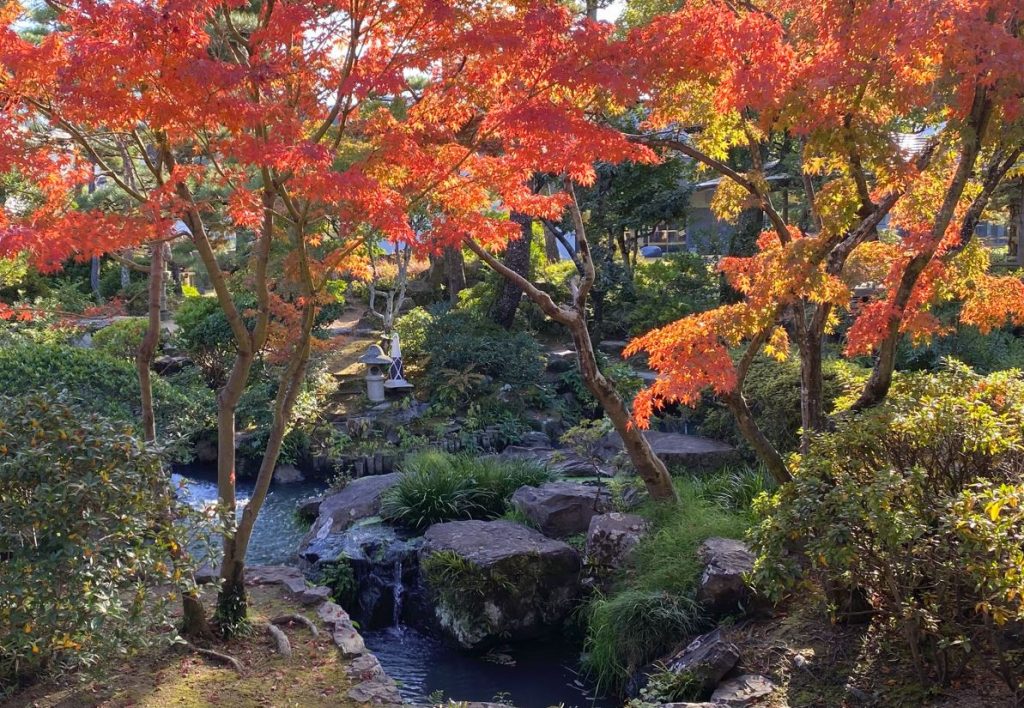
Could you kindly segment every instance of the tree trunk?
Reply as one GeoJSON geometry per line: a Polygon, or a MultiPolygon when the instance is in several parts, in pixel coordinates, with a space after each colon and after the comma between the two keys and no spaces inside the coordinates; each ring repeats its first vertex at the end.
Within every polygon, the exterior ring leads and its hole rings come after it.
{"type": "Polygon", "coordinates": [[[1010,199],[1008,205],[1009,218],[1008,229],[1008,250],[1007,259],[1010,264],[1019,267],[1024,265],[1024,249],[1021,242],[1024,237],[1024,179],[1021,179],[1010,185],[1010,199]]]}
{"type": "Polygon", "coordinates": [[[779,453],[759,428],[742,394],[738,390],[721,397],[723,401],[734,417],[743,436],[755,451],[775,480],[779,485],[791,481],[792,477],[784,461],[779,453]]]}
{"type": "Polygon", "coordinates": [[[93,256],[90,260],[90,286],[95,300],[98,304],[102,302],[102,295],[100,289],[100,268],[101,262],[99,257],[93,256]]]}
{"type": "Polygon", "coordinates": [[[459,298],[459,293],[466,288],[467,284],[466,280],[464,256],[460,247],[449,247],[444,250],[444,269],[446,274],[449,300],[453,305],[457,303],[459,298]]]}
{"type": "Polygon", "coordinates": [[[149,295],[147,328],[136,355],[136,365],[141,391],[142,421],[144,439],[149,442],[156,441],[156,430],[151,377],[151,366],[159,343],[161,326],[160,313],[160,295],[163,285],[163,257],[164,249],[162,244],[155,244],[153,249],[148,278],[148,295],[149,295]]]}
{"type": "Polygon", "coordinates": [[[221,571],[221,586],[217,602],[217,619],[222,631],[229,636],[245,617],[247,609],[245,599],[243,558],[236,554],[235,534],[238,530],[230,527],[235,523],[236,503],[235,487],[236,477],[235,418],[237,405],[245,389],[254,357],[252,353],[239,351],[232,366],[228,379],[217,395],[218,412],[217,417],[218,447],[217,467],[218,487],[218,502],[223,512],[228,515],[229,528],[225,530],[223,541],[223,557],[221,571]]]}
{"type": "Polygon", "coordinates": [[[588,390],[595,397],[624,443],[624,447],[637,473],[643,480],[652,499],[659,501],[677,501],[677,496],[669,473],[664,463],[657,457],[643,433],[634,423],[624,401],[613,385],[600,371],[584,316],[578,316],[568,324],[577,354],[581,377],[588,390]]]}
{"type": "MultiPolygon", "coordinates": [[[[160,307],[160,293],[162,289],[164,272],[163,266],[164,248],[163,244],[155,244],[149,268],[148,292],[149,296],[147,329],[136,356],[136,363],[141,395],[143,433],[145,441],[151,443],[156,442],[156,425],[152,392],[152,363],[159,344],[161,328],[160,307]]],[[[195,590],[184,590],[182,597],[183,618],[181,630],[182,636],[194,639],[212,637],[204,606],[195,590]]],[[[178,548],[170,553],[176,564],[185,560],[185,550],[178,548]]]]}
{"type": "MultiPolygon", "coordinates": [[[[509,242],[503,260],[506,267],[525,278],[529,279],[530,253],[533,221],[530,217],[513,212],[510,219],[520,226],[521,237],[509,242]]],[[[499,285],[498,294],[492,309],[492,321],[506,329],[511,328],[523,294],[522,288],[504,278],[499,285]]]]}
{"type": "Polygon", "coordinates": [[[315,319],[315,306],[311,304],[305,308],[302,327],[298,337],[297,350],[280,378],[274,405],[274,413],[272,425],[251,498],[245,508],[234,534],[225,538],[225,557],[222,572],[223,585],[218,600],[218,616],[228,629],[236,627],[245,619],[247,612],[247,600],[244,579],[244,561],[255,522],[266,498],[279,457],[295,401],[301,389],[309,362],[311,333],[315,319]]]}
{"type": "Polygon", "coordinates": [[[803,433],[801,440],[801,451],[806,453],[813,433],[820,431],[824,428],[822,349],[822,335],[812,329],[808,332],[807,341],[800,343],[801,403],[801,414],[803,433]]]}
{"type": "Polygon", "coordinates": [[[548,263],[557,263],[563,258],[558,252],[558,240],[555,236],[555,233],[546,223],[544,226],[544,257],[548,259],[548,263]]]}

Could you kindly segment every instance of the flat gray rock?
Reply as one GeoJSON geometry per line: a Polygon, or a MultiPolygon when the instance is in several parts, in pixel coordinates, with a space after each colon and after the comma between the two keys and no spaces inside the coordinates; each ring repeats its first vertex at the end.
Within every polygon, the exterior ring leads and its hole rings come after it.
{"type": "Polygon", "coordinates": [[[724,682],[712,693],[711,700],[718,705],[739,708],[756,705],[775,691],[775,685],[764,676],[755,674],[745,674],[724,682]]]}
{"type": "Polygon", "coordinates": [[[523,486],[513,494],[512,504],[534,523],[543,534],[555,538],[564,538],[588,531],[592,517],[612,510],[610,494],[604,488],[563,481],[546,483],[538,487],[523,486]]]}
{"type": "MultiPolygon", "coordinates": [[[[727,443],[697,436],[657,431],[645,431],[644,435],[657,455],[667,464],[680,464],[692,469],[714,469],[738,460],[738,454],[735,448],[727,443]]],[[[609,457],[623,450],[623,442],[617,432],[611,432],[603,441],[604,452],[609,457]]]]}
{"type": "Polygon", "coordinates": [[[310,530],[300,543],[299,554],[303,555],[314,542],[324,539],[331,534],[344,531],[357,521],[379,514],[381,498],[385,491],[398,482],[401,473],[390,473],[359,478],[350,482],[339,492],[326,497],[321,502],[318,509],[319,513],[310,530]]]}

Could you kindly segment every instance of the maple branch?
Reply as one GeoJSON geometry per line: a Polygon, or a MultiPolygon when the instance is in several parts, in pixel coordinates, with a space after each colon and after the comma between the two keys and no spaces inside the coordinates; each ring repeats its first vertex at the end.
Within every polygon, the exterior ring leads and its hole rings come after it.
{"type": "Polygon", "coordinates": [[[579,312],[581,317],[585,317],[586,299],[593,286],[596,279],[596,272],[582,216],[574,189],[570,181],[569,186],[571,201],[569,207],[576,231],[576,240],[580,258],[584,267],[580,286],[574,295],[574,305],[579,312]]]}
{"type": "Polygon", "coordinates": [[[115,252],[111,251],[106,254],[117,263],[137,272],[150,274],[150,267],[142,265],[123,256],[115,252]]]}
{"type": "Polygon", "coordinates": [[[756,198],[760,207],[769,218],[782,243],[788,243],[791,239],[787,225],[772,205],[769,196],[761,191],[757,184],[723,162],[709,156],[687,143],[677,139],[664,137],[630,134],[623,134],[628,140],[651,147],[662,147],[671,149],[681,153],[707,166],[732,180],[756,198]]]}
{"type": "Polygon", "coordinates": [[[128,185],[115,170],[111,168],[81,131],[61,117],[57,115],[55,111],[33,98],[25,96],[24,100],[34,106],[61,127],[66,130],[85,151],[90,158],[110,177],[119,188],[138,202],[143,203],[147,202],[147,197],[128,185]]]}
{"type": "Polygon", "coordinates": [[[986,88],[978,82],[975,89],[971,112],[962,137],[962,150],[955,173],[933,224],[930,243],[907,264],[892,300],[892,314],[888,323],[886,334],[879,347],[879,353],[871,374],[858,399],[850,409],[856,412],[877,405],[885,399],[891,385],[900,330],[905,311],[917,282],[934,255],[954,215],[955,210],[972,172],[989,126],[993,110],[993,103],[986,88]]]}
{"type": "Polygon", "coordinates": [[[514,284],[540,306],[543,312],[556,321],[563,324],[570,324],[574,318],[578,317],[578,313],[559,306],[554,301],[548,294],[538,288],[529,280],[505,265],[479,244],[471,236],[466,236],[463,240],[467,247],[491,268],[514,284]]]}
{"type": "Polygon", "coordinates": [[[967,247],[973,238],[975,230],[996,189],[1010,169],[1014,166],[1024,150],[1024,146],[1019,146],[1005,155],[1002,149],[996,150],[985,169],[982,181],[982,189],[969,206],[962,220],[960,230],[960,242],[943,255],[947,261],[967,247]]]}

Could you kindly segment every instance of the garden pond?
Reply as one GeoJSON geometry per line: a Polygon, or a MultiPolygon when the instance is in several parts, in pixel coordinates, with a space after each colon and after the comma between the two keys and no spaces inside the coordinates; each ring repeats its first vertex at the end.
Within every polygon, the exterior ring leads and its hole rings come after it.
{"type": "MultiPolygon", "coordinates": [[[[566,640],[545,640],[521,644],[480,656],[465,653],[409,627],[395,626],[364,632],[364,639],[391,677],[395,679],[405,700],[421,702],[437,692],[454,699],[470,701],[489,701],[498,696],[523,708],[539,708],[561,704],[568,708],[604,708],[613,704],[596,696],[591,685],[578,673],[579,644],[566,640]]],[[[246,561],[251,565],[296,564],[295,551],[309,526],[295,514],[296,502],[324,491],[325,485],[317,480],[283,485],[273,484],[255,526],[246,561]]],[[[176,483],[184,479],[188,503],[198,506],[215,503],[217,496],[215,467],[204,465],[176,466],[173,479],[176,483]]],[[[240,513],[254,488],[254,479],[238,479],[236,491],[240,513]]],[[[395,591],[401,594],[403,589],[396,586],[395,591]]]]}

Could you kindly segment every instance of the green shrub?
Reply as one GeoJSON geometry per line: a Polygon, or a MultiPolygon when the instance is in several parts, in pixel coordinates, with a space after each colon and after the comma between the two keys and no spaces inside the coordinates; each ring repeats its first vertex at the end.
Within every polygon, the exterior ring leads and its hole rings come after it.
{"type": "Polygon", "coordinates": [[[0,397],[0,557],[4,565],[0,578],[0,692],[47,669],[56,672],[91,667],[107,657],[122,657],[138,646],[155,641],[172,641],[174,633],[147,630],[166,622],[166,608],[181,577],[191,577],[190,569],[173,559],[174,550],[186,543],[188,509],[181,506],[156,453],[144,447],[124,423],[95,414],[96,404],[74,405],[66,394],[46,392],[22,397],[0,397]]]}
{"type": "Polygon", "coordinates": [[[134,360],[148,326],[148,319],[140,317],[134,317],[118,320],[92,334],[92,343],[95,348],[113,357],[134,360]]]}
{"type": "Polygon", "coordinates": [[[230,326],[216,298],[201,297],[185,297],[175,315],[175,322],[178,327],[176,335],[179,343],[189,356],[203,371],[210,385],[215,386],[223,384],[232,355],[235,349],[235,343],[230,326]]]}
{"type": "Polygon", "coordinates": [[[490,519],[502,516],[509,509],[509,499],[520,486],[541,484],[550,478],[546,470],[528,462],[476,458],[464,455],[452,455],[435,451],[428,451],[407,456],[402,465],[403,473],[397,484],[390,488],[382,498],[381,517],[414,529],[422,529],[434,523],[462,519],[490,519]]]}
{"type": "Polygon", "coordinates": [[[400,337],[403,358],[407,361],[417,361],[425,355],[425,345],[428,332],[434,321],[434,316],[426,308],[416,307],[396,319],[395,328],[400,337]]]}
{"type": "Polygon", "coordinates": [[[539,344],[525,332],[509,332],[481,318],[456,310],[437,316],[427,331],[424,341],[424,349],[429,357],[427,372],[427,389],[443,394],[444,388],[451,388],[453,379],[469,379],[459,397],[468,400],[490,387],[509,386],[512,392],[520,394],[535,386],[542,372],[542,358],[539,344]]]}
{"type": "Polygon", "coordinates": [[[683,638],[703,630],[708,620],[694,598],[702,567],[697,554],[698,546],[709,537],[741,538],[749,525],[749,514],[722,508],[701,498],[692,479],[681,479],[676,484],[682,506],[651,505],[642,510],[653,521],[653,530],[635,547],[632,566],[619,577],[609,593],[592,600],[583,612],[587,630],[585,645],[585,666],[600,685],[607,688],[620,688],[635,671],[669,651],[683,638]]]}
{"type": "MultiPolygon", "coordinates": [[[[35,345],[23,344],[0,348],[0,390],[13,396],[49,388],[65,391],[94,410],[102,411],[111,418],[137,423],[140,418],[140,391],[135,367],[131,362],[115,358],[97,350],[45,344],[35,345]]],[[[179,439],[187,439],[211,425],[215,407],[213,392],[204,386],[179,380],[179,386],[159,377],[153,377],[154,410],[161,437],[169,442],[179,439]]]]}
{"type": "Polygon", "coordinates": [[[709,309],[718,304],[719,288],[718,277],[702,256],[689,253],[673,253],[652,261],[638,263],[635,270],[633,286],[635,295],[628,312],[630,334],[637,335],[678,320],[687,315],[709,309]]]}
{"type": "Polygon", "coordinates": [[[835,598],[864,597],[884,626],[897,630],[921,676],[947,681],[972,657],[994,658],[999,673],[1017,690],[1019,667],[1003,651],[1007,627],[1024,619],[1020,556],[1024,519],[1017,508],[1024,465],[1024,383],[1018,370],[981,377],[959,363],[949,362],[942,372],[898,375],[885,405],[841,421],[835,431],[817,436],[797,467],[794,481],[757,505],[760,519],[753,538],[760,555],[754,576],[765,591],[777,597],[811,582],[822,585],[835,598]]]}

